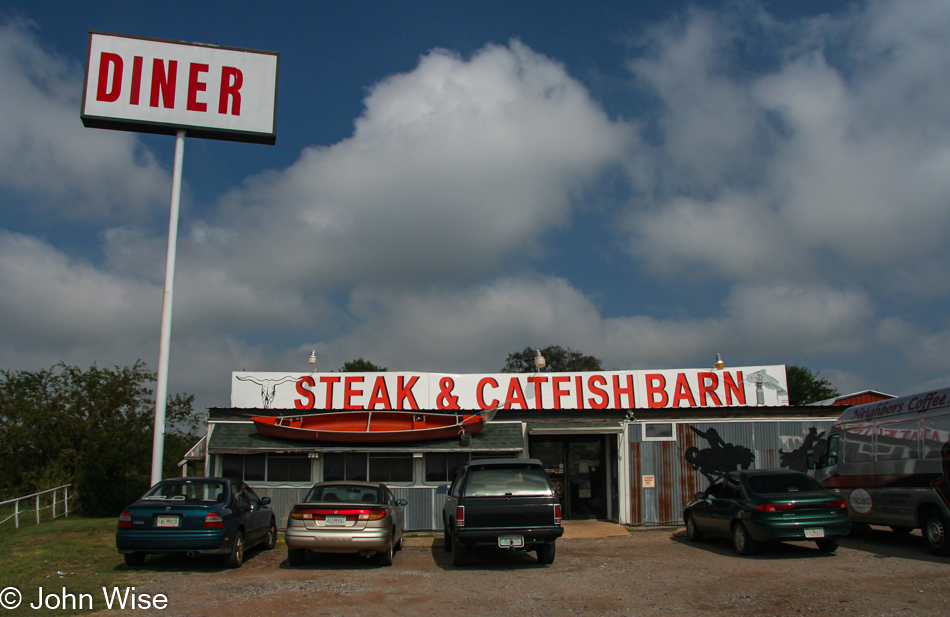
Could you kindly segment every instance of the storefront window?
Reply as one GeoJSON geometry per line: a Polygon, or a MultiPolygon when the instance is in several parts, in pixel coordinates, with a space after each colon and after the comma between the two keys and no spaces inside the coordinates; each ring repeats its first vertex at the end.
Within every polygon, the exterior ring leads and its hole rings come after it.
{"type": "Polygon", "coordinates": [[[324,457],[324,481],[367,481],[367,455],[359,453],[327,453],[324,457]]]}
{"type": "Polygon", "coordinates": [[[413,459],[411,454],[374,454],[369,456],[369,481],[386,483],[393,482],[403,482],[407,483],[413,481],[413,459]]]}
{"type": "Polygon", "coordinates": [[[451,482],[454,477],[457,470],[469,462],[471,456],[467,453],[426,453],[425,458],[426,471],[425,474],[425,482],[430,483],[444,483],[451,482]]]}
{"type": "Polygon", "coordinates": [[[266,459],[266,454],[243,455],[239,454],[226,454],[222,456],[222,476],[248,481],[264,481],[265,477],[266,459]]]}
{"type": "Polygon", "coordinates": [[[310,459],[304,456],[269,455],[267,462],[267,481],[272,482],[310,482],[311,478],[311,466],[310,459]]]}

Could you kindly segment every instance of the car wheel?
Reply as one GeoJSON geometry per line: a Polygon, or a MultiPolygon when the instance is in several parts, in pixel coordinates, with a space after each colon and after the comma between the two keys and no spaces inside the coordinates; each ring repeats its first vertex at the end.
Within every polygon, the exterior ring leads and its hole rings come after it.
{"type": "Polygon", "coordinates": [[[243,563],[244,551],[244,537],[243,532],[238,531],[233,542],[230,553],[226,557],[226,566],[233,569],[240,568],[243,563]]]}
{"type": "Polygon", "coordinates": [[[937,555],[944,556],[950,555],[950,538],[947,537],[950,532],[946,518],[938,511],[934,509],[929,509],[924,513],[922,518],[923,524],[923,536],[928,547],[931,552],[937,555]]]}
{"type": "Polygon", "coordinates": [[[272,520],[264,545],[265,550],[271,550],[275,547],[277,542],[278,532],[275,521],[272,520]]]}
{"type": "Polygon", "coordinates": [[[687,514],[685,522],[687,537],[691,542],[698,542],[703,540],[703,534],[699,529],[692,514],[687,514]]]}
{"type": "Polygon", "coordinates": [[[816,544],[819,550],[823,552],[833,552],[837,550],[839,546],[839,538],[825,538],[823,539],[816,540],[816,544]]]}
{"type": "Polygon", "coordinates": [[[909,534],[913,529],[913,527],[907,526],[896,526],[892,525],[890,527],[893,532],[897,534],[909,534]]]}
{"type": "Polygon", "coordinates": [[[733,525],[733,545],[736,553],[743,556],[748,556],[752,555],[756,552],[757,542],[752,539],[743,523],[738,522],[733,525]]]}
{"type": "MultiPolygon", "coordinates": [[[[390,535],[387,550],[377,553],[376,557],[377,563],[381,566],[387,567],[393,565],[394,546],[392,534],[390,535]]],[[[391,533],[395,533],[394,529],[391,533]]]]}
{"type": "Polygon", "coordinates": [[[288,564],[293,567],[296,567],[304,565],[306,560],[306,549],[288,549],[287,556],[288,554],[288,564]]]}
{"type": "Polygon", "coordinates": [[[469,561],[468,548],[461,544],[453,534],[451,537],[451,543],[453,566],[460,567],[468,565],[469,561]]]}
{"type": "Polygon", "coordinates": [[[554,540],[550,542],[546,542],[538,549],[537,554],[538,562],[545,565],[553,564],[556,553],[556,544],[554,540]]]}
{"type": "Polygon", "coordinates": [[[447,522],[443,526],[443,547],[445,552],[452,552],[452,537],[449,530],[449,526],[447,522]]]}
{"type": "Polygon", "coordinates": [[[135,552],[133,553],[125,554],[124,559],[127,566],[132,567],[141,566],[144,562],[146,557],[146,553],[142,552],[135,552]]]}

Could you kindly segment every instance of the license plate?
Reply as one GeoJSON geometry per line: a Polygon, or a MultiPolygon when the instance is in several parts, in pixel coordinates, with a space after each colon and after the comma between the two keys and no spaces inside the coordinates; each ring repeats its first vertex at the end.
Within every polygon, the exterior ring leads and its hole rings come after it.
{"type": "Polygon", "coordinates": [[[179,527],[179,516],[176,515],[172,516],[157,516],[156,527],[179,527]]]}
{"type": "Polygon", "coordinates": [[[804,532],[806,538],[824,538],[825,536],[824,530],[821,527],[816,529],[805,529],[804,532]]]}
{"type": "Polygon", "coordinates": [[[524,540],[523,536],[517,535],[506,535],[498,537],[498,546],[501,548],[520,548],[524,546],[524,540]]]}
{"type": "Polygon", "coordinates": [[[341,515],[326,515],[326,525],[331,526],[341,526],[345,525],[346,521],[346,517],[341,515]]]}

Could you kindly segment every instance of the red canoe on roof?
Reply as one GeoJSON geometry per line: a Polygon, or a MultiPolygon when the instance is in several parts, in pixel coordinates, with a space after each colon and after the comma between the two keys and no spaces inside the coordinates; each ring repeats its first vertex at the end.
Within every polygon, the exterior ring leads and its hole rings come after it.
{"type": "Polygon", "coordinates": [[[270,437],[286,439],[351,443],[365,442],[378,443],[456,438],[465,433],[474,435],[481,432],[486,421],[490,421],[496,409],[467,414],[450,414],[398,411],[360,411],[336,412],[291,416],[255,416],[251,418],[260,434],[270,437]]]}

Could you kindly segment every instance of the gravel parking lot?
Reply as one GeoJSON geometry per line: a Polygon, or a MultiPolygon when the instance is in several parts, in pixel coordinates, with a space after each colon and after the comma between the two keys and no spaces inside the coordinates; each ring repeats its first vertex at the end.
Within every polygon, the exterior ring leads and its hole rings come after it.
{"type": "Polygon", "coordinates": [[[822,554],[810,543],[779,544],[763,548],[755,557],[736,557],[728,540],[710,540],[697,544],[689,543],[682,529],[653,529],[619,536],[560,540],[554,565],[538,566],[533,553],[481,554],[466,568],[452,567],[450,555],[431,540],[416,541],[396,555],[393,567],[381,568],[370,560],[348,555],[312,557],[305,567],[289,569],[285,551],[252,551],[241,570],[224,570],[214,561],[171,557],[149,560],[141,570],[140,592],[166,594],[169,608],[152,613],[168,616],[218,616],[223,611],[248,615],[483,615],[487,616],[634,615],[875,615],[950,615],[950,560],[928,554],[918,533],[902,536],[880,529],[845,538],[836,554],[822,554]]]}

